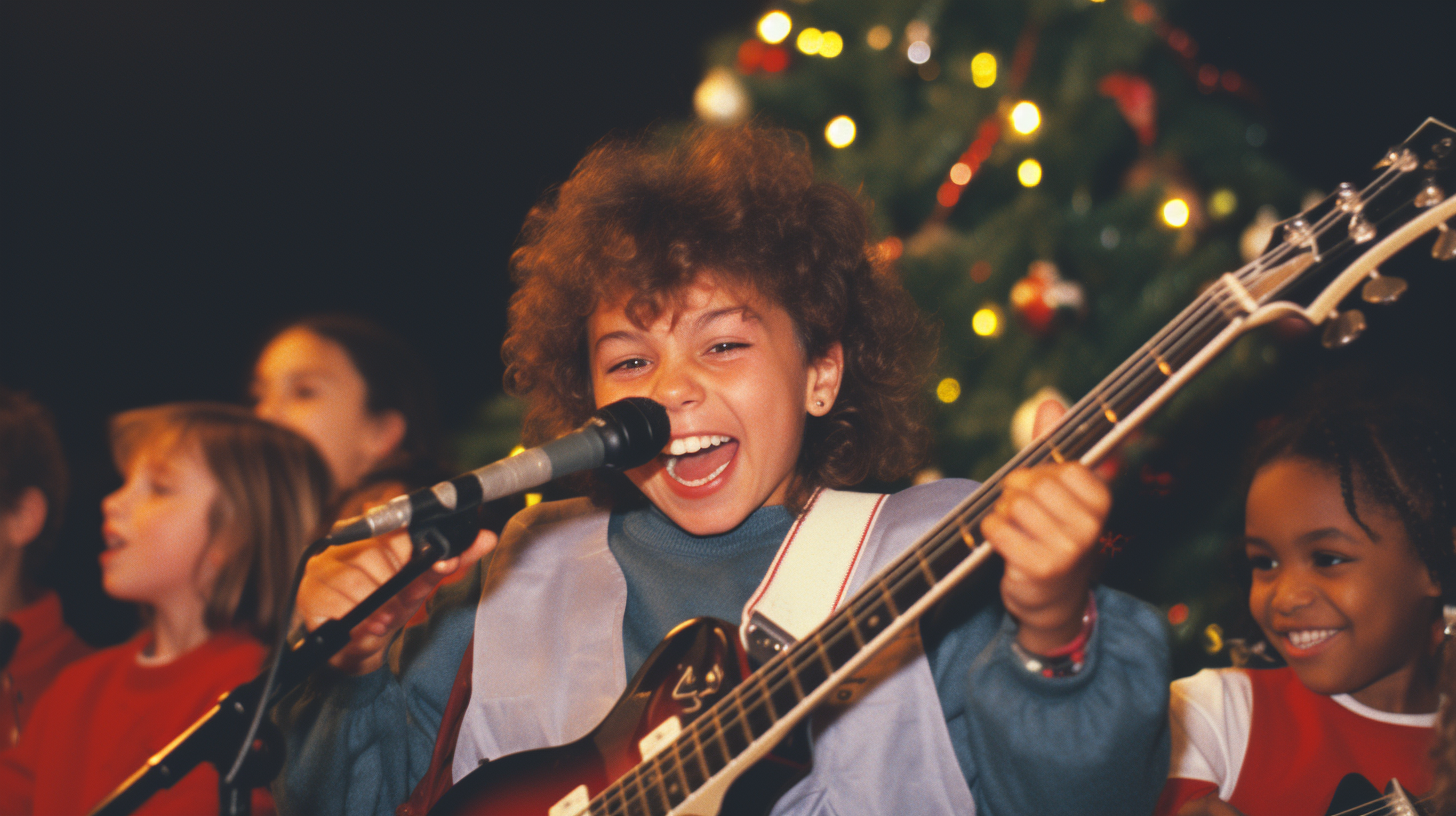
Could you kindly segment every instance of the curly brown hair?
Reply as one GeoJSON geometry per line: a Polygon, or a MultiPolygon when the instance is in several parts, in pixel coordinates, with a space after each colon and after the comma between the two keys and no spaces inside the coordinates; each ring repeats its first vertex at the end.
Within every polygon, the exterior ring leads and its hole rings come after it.
{"type": "Polygon", "coordinates": [[[839,396],[828,416],[809,417],[788,504],[797,510],[816,486],[845,487],[872,477],[888,482],[906,476],[922,461],[929,439],[922,388],[933,357],[933,336],[894,272],[872,247],[864,207],[843,187],[815,180],[806,140],[797,133],[755,125],[726,128],[701,125],[668,140],[651,136],[600,143],[578,164],[570,178],[529,213],[510,267],[518,288],[510,303],[510,327],[503,347],[506,389],[528,401],[524,432],[527,445],[545,441],[581,424],[594,409],[586,350],[586,323],[598,305],[628,295],[627,315],[642,328],[677,305],[675,300],[705,271],[729,285],[743,286],[783,307],[792,318],[808,360],[819,359],[838,341],[846,363],[839,396]]]}

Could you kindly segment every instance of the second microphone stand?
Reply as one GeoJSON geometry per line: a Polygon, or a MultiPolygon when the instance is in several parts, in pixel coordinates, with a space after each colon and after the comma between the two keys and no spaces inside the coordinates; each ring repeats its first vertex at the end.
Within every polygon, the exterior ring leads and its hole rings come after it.
{"type": "Polygon", "coordinates": [[[219,769],[221,814],[225,816],[246,816],[250,813],[252,789],[267,786],[283,765],[283,737],[265,715],[242,769],[230,783],[227,778],[260,704],[266,709],[320,668],[349,642],[351,631],[435,563],[464,551],[479,530],[474,512],[443,519],[418,531],[411,531],[412,554],[402,569],[341,618],[325,622],[291,647],[282,656],[268,700],[260,700],[267,676],[267,671],[224,695],[215,707],[192,724],[114,790],[90,812],[90,816],[122,816],[130,814],[160,790],[170,787],[201,763],[210,762],[219,769]]]}

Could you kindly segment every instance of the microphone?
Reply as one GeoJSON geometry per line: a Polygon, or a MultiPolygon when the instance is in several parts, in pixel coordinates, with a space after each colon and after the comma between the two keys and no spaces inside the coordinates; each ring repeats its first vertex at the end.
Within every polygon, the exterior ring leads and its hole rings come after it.
{"type": "Polygon", "coordinates": [[[535,487],[564,475],[600,467],[623,471],[649,462],[666,446],[672,432],[666,410],[652,399],[632,396],[599,409],[578,429],[552,441],[436,485],[397,497],[359,516],[337,522],[324,540],[325,547],[362,540],[405,528],[418,530],[440,519],[493,500],[535,487]]]}

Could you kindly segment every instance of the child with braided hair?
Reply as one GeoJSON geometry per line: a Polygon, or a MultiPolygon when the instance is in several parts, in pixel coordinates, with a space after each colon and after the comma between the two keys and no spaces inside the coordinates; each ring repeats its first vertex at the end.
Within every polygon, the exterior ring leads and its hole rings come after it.
{"type": "Polygon", "coordinates": [[[1453,548],[1453,488],[1456,484],[1456,454],[1443,434],[1442,414],[1423,402],[1397,393],[1363,401],[1326,399],[1291,422],[1280,424],[1257,449],[1247,497],[1244,546],[1250,573],[1249,611],[1286,666],[1278,669],[1211,669],[1173,683],[1170,709],[1175,752],[1158,814],[1256,814],[1325,813],[1339,784],[1350,774],[1360,774],[1379,790],[1395,778],[1405,790],[1419,794],[1431,786],[1430,752],[1439,701],[1438,671],[1443,647],[1442,606],[1456,603],[1456,552],[1453,548]]]}

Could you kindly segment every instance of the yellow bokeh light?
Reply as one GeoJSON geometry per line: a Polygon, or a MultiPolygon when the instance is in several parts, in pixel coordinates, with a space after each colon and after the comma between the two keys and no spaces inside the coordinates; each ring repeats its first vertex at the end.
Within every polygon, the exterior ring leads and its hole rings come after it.
{"type": "Polygon", "coordinates": [[[1034,159],[1028,158],[1019,165],[1017,171],[1017,175],[1021,184],[1026,187],[1033,187],[1038,185],[1042,178],[1042,168],[1038,161],[1034,159]]]}
{"type": "Polygon", "coordinates": [[[889,47],[893,40],[893,34],[890,28],[884,25],[876,25],[869,30],[866,37],[867,44],[874,50],[879,51],[889,47]]]}
{"type": "Polygon", "coordinates": [[[1216,218],[1223,218],[1229,216],[1237,209],[1238,201],[1236,194],[1227,188],[1221,188],[1213,192],[1209,200],[1209,211],[1216,218]]]}
{"type": "Polygon", "coordinates": [[[1204,629],[1204,650],[1209,654],[1216,654],[1222,650],[1224,645],[1223,630],[1217,623],[1211,623],[1204,629]]]}
{"type": "Polygon", "coordinates": [[[822,32],[816,28],[809,27],[802,30],[796,40],[796,46],[799,51],[807,55],[812,55],[818,53],[821,47],[824,38],[822,32]]]}
{"type": "Polygon", "coordinates": [[[996,335],[1000,327],[1000,317],[994,309],[987,307],[974,312],[971,325],[974,332],[979,336],[988,337],[996,335]]]}
{"type": "Polygon", "coordinates": [[[525,506],[529,507],[539,503],[543,500],[543,494],[539,493],[526,493],[524,496],[525,506]]]}
{"type": "Polygon", "coordinates": [[[959,397],[961,393],[961,385],[956,379],[947,377],[939,382],[936,388],[936,396],[943,403],[949,404],[955,402],[959,397]]]}
{"type": "Polygon", "coordinates": [[[1024,135],[1031,134],[1039,127],[1041,118],[1038,107],[1029,101],[1023,101],[1014,106],[1010,115],[1010,119],[1013,129],[1017,132],[1024,135]]]}
{"type": "Polygon", "coordinates": [[[972,176],[972,171],[969,165],[963,162],[958,162],[952,166],[949,174],[950,180],[955,184],[963,186],[969,182],[972,176]]]}
{"type": "Polygon", "coordinates": [[[1180,198],[1173,198],[1166,202],[1162,209],[1162,218],[1170,227],[1181,228],[1187,224],[1189,217],[1189,208],[1187,202],[1180,198]]]}
{"type": "Polygon", "coordinates": [[[854,121],[849,116],[839,116],[830,121],[825,130],[825,137],[829,144],[836,148],[846,147],[854,141],[856,134],[856,127],[854,121]]]}
{"type": "Polygon", "coordinates": [[[515,456],[520,454],[525,451],[525,447],[519,444],[514,447],[510,450],[509,456],[515,456]]]}
{"type": "Polygon", "coordinates": [[[819,55],[825,58],[833,58],[838,56],[843,50],[843,38],[837,32],[831,31],[826,31],[823,35],[823,39],[818,51],[819,55]]]}
{"type": "Polygon", "coordinates": [[[997,61],[995,56],[987,52],[982,52],[974,57],[971,61],[970,66],[972,82],[977,88],[988,88],[995,84],[997,76],[997,61]]]}
{"type": "Polygon", "coordinates": [[[783,41],[791,31],[792,23],[788,15],[781,11],[774,11],[765,15],[759,22],[757,30],[761,39],[770,44],[777,44],[783,41]]]}

